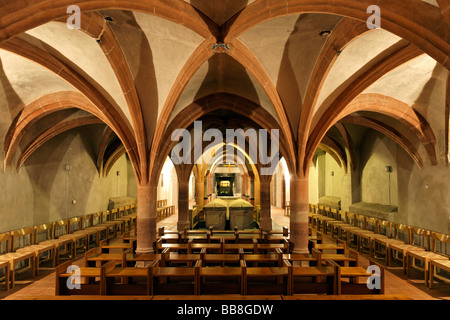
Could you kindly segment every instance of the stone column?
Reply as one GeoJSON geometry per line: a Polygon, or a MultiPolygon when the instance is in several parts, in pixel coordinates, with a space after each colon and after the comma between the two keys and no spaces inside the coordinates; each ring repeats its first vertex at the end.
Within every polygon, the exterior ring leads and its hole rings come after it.
{"type": "Polygon", "coordinates": [[[190,228],[189,215],[189,179],[179,179],[178,186],[178,215],[177,230],[181,231],[186,228],[190,228]]]}
{"type": "Polygon", "coordinates": [[[157,189],[156,185],[152,186],[148,185],[138,185],[137,200],[138,205],[137,212],[137,242],[136,253],[155,253],[155,245],[157,234],[156,210],[157,204],[157,189]]]}
{"type": "Polygon", "coordinates": [[[270,190],[272,175],[261,175],[260,178],[260,200],[259,198],[260,204],[260,225],[263,229],[268,231],[272,230],[271,207],[271,195],[270,190]]]}
{"type": "Polygon", "coordinates": [[[309,191],[308,177],[299,177],[296,175],[292,175],[290,182],[290,239],[294,246],[294,253],[309,253],[308,246],[308,241],[309,237],[308,226],[309,198],[308,189],[309,191]]]}
{"type": "Polygon", "coordinates": [[[203,175],[198,175],[200,176],[196,176],[195,188],[195,192],[196,204],[198,205],[199,209],[199,210],[203,210],[204,200],[204,180],[203,175]]]}
{"type": "Polygon", "coordinates": [[[213,178],[212,174],[208,174],[206,180],[207,178],[207,186],[206,191],[208,199],[206,205],[210,200],[211,202],[212,186],[212,182],[213,178]]]}

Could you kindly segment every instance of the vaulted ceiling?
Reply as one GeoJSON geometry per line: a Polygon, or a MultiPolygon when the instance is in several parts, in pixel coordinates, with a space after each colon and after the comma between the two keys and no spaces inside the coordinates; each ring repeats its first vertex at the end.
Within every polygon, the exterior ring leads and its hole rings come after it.
{"type": "Polygon", "coordinates": [[[0,0],[0,140],[5,143],[0,155],[6,168],[23,166],[31,154],[46,142],[61,133],[86,127],[102,133],[92,137],[98,140],[95,157],[99,171],[105,174],[118,157],[127,152],[139,183],[145,184],[158,176],[170,149],[167,139],[174,128],[187,128],[197,119],[214,110],[225,108],[248,118],[261,128],[281,130],[282,152],[292,173],[305,174],[317,148],[322,148],[352,166],[352,154],[367,130],[376,130],[397,142],[419,167],[449,162],[449,109],[448,90],[450,5],[444,0],[377,1],[381,11],[381,29],[368,30],[366,22],[370,15],[366,11],[373,1],[365,0],[316,1],[306,0],[169,0],[77,1],[81,11],[81,29],[68,29],[66,22],[71,14],[66,11],[73,2],[66,0],[31,0],[16,2],[0,0]],[[216,44],[226,44],[224,53],[214,49],[216,44]]]}

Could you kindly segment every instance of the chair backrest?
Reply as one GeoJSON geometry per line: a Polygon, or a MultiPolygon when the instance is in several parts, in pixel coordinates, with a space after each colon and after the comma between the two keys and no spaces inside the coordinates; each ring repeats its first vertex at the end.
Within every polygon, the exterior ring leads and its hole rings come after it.
{"type": "Polygon", "coordinates": [[[378,220],[376,233],[382,234],[389,237],[392,237],[392,222],[385,220],[378,220]]]}
{"type": "Polygon", "coordinates": [[[394,224],[394,238],[406,242],[404,243],[409,243],[410,241],[410,226],[402,224],[394,224]]]}
{"type": "Polygon", "coordinates": [[[113,220],[117,218],[118,216],[118,208],[115,208],[110,210],[109,220],[113,220]]]}
{"type": "Polygon", "coordinates": [[[353,213],[349,212],[347,212],[346,218],[347,216],[347,221],[345,221],[349,224],[354,224],[356,219],[355,217],[357,216],[353,213]]]}
{"type": "Polygon", "coordinates": [[[49,224],[44,224],[35,226],[34,229],[34,243],[37,244],[43,241],[49,240],[52,239],[53,235],[53,224],[51,223],[47,223],[49,224]]]}
{"type": "Polygon", "coordinates": [[[82,229],[82,221],[81,217],[76,217],[68,219],[68,233],[72,233],[74,232],[82,229]]]}
{"type": "Polygon", "coordinates": [[[69,227],[68,220],[58,220],[60,221],[55,221],[53,224],[53,238],[57,238],[61,236],[69,233],[69,227]]]}
{"type": "Polygon", "coordinates": [[[378,219],[371,217],[367,217],[366,220],[365,225],[365,229],[376,232],[378,229],[378,219]]]}
{"type": "Polygon", "coordinates": [[[91,213],[92,214],[87,214],[81,217],[81,228],[84,229],[92,226],[93,224],[93,214],[91,213]]]}
{"type": "Polygon", "coordinates": [[[102,223],[102,218],[103,212],[97,212],[92,214],[92,220],[91,225],[94,226],[102,223]]]}
{"type": "Polygon", "coordinates": [[[360,214],[356,214],[355,216],[354,225],[359,228],[364,229],[366,220],[366,216],[360,214]]]}
{"type": "Polygon", "coordinates": [[[427,230],[422,228],[412,227],[410,229],[410,244],[412,245],[416,245],[426,249],[429,250],[431,249],[430,238],[430,231],[427,230]]]}
{"type": "Polygon", "coordinates": [[[449,251],[450,243],[450,235],[445,234],[441,233],[432,232],[431,235],[431,251],[434,252],[448,256],[450,255],[450,249],[449,251]]]}
{"type": "Polygon", "coordinates": [[[33,227],[28,227],[26,228],[18,229],[11,232],[11,252],[15,252],[16,249],[25,247],[33,244],[33,235],[34,231],[33,227]]]}
{"type": "Polygon", "coordinates": [[[113,220],[111,218],[111,212],[108,210],[104,211],[103,211],[101,215],[102,215],[102,223],[107,222],[105,221],[109,221],[113,220]]]}
{"type": "Polygon", "coordinates": [[[9,232],[5,232],[7,233],[1,233],[0,236],[0,254],[4,254],[10,252],[11,247],[10,242],[11,241],[10,239],[11,237],[9,232]]]}

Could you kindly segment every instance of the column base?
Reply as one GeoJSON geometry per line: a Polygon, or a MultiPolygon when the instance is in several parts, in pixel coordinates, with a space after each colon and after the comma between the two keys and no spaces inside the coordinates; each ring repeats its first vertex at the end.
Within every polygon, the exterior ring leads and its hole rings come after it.
{"type": "Polygon", "coordinates": [[[187,228],[189,231],[190,227],[190,222],[188,221],[178,221],[177,224],[177,230],[179,231],[183,231],[187,228]]]}
{"type": "Polygon", "coordinates": [[[260,218],[260,226],[264,231],[268,231],[272,230],[273,226],[272,222],[272,218],[260,218]]]}

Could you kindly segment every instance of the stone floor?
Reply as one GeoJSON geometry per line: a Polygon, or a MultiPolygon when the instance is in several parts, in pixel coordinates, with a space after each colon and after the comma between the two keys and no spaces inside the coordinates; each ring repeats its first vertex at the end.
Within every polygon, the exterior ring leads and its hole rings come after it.
{"type": "MultiPolygon", "coordinates": [[[[414,270],[409,278],[405,276],[400,266],[386,268],[386,294],[398,294],[405,295],[414,300],[450,300],[450,284],[440,282],[432,289],[427,288],[424,284],[423,273],[414,270]]],[[[9,300],[18,300],[23,299],[28,296],[53,296],[55,283],[54,271],[50,270],[42,270],[39,276],[34,279],[25,274],[17,276],[16,287],[6,292],[2,290],[2,286],[0,286],[0,299],[9,300]]],[[[284,215],[283,209],[272,207],[273,229],[281,229],[283,225],[289,227],[289,217],[284,215]]],[[[158,227],[164,226],[168,229],[176,229],[177,214],[175,214],[158,223],[158,227]]],[[[368,256],[362,253],[360,261],[361,266],[369,266],[368,256]]],[[[325,236],[324,242],[333,241],[331,237],[325,236]]],[[[80,259],[75,262],[77,264],[83,263],[80,255],[80,259]]]]}

